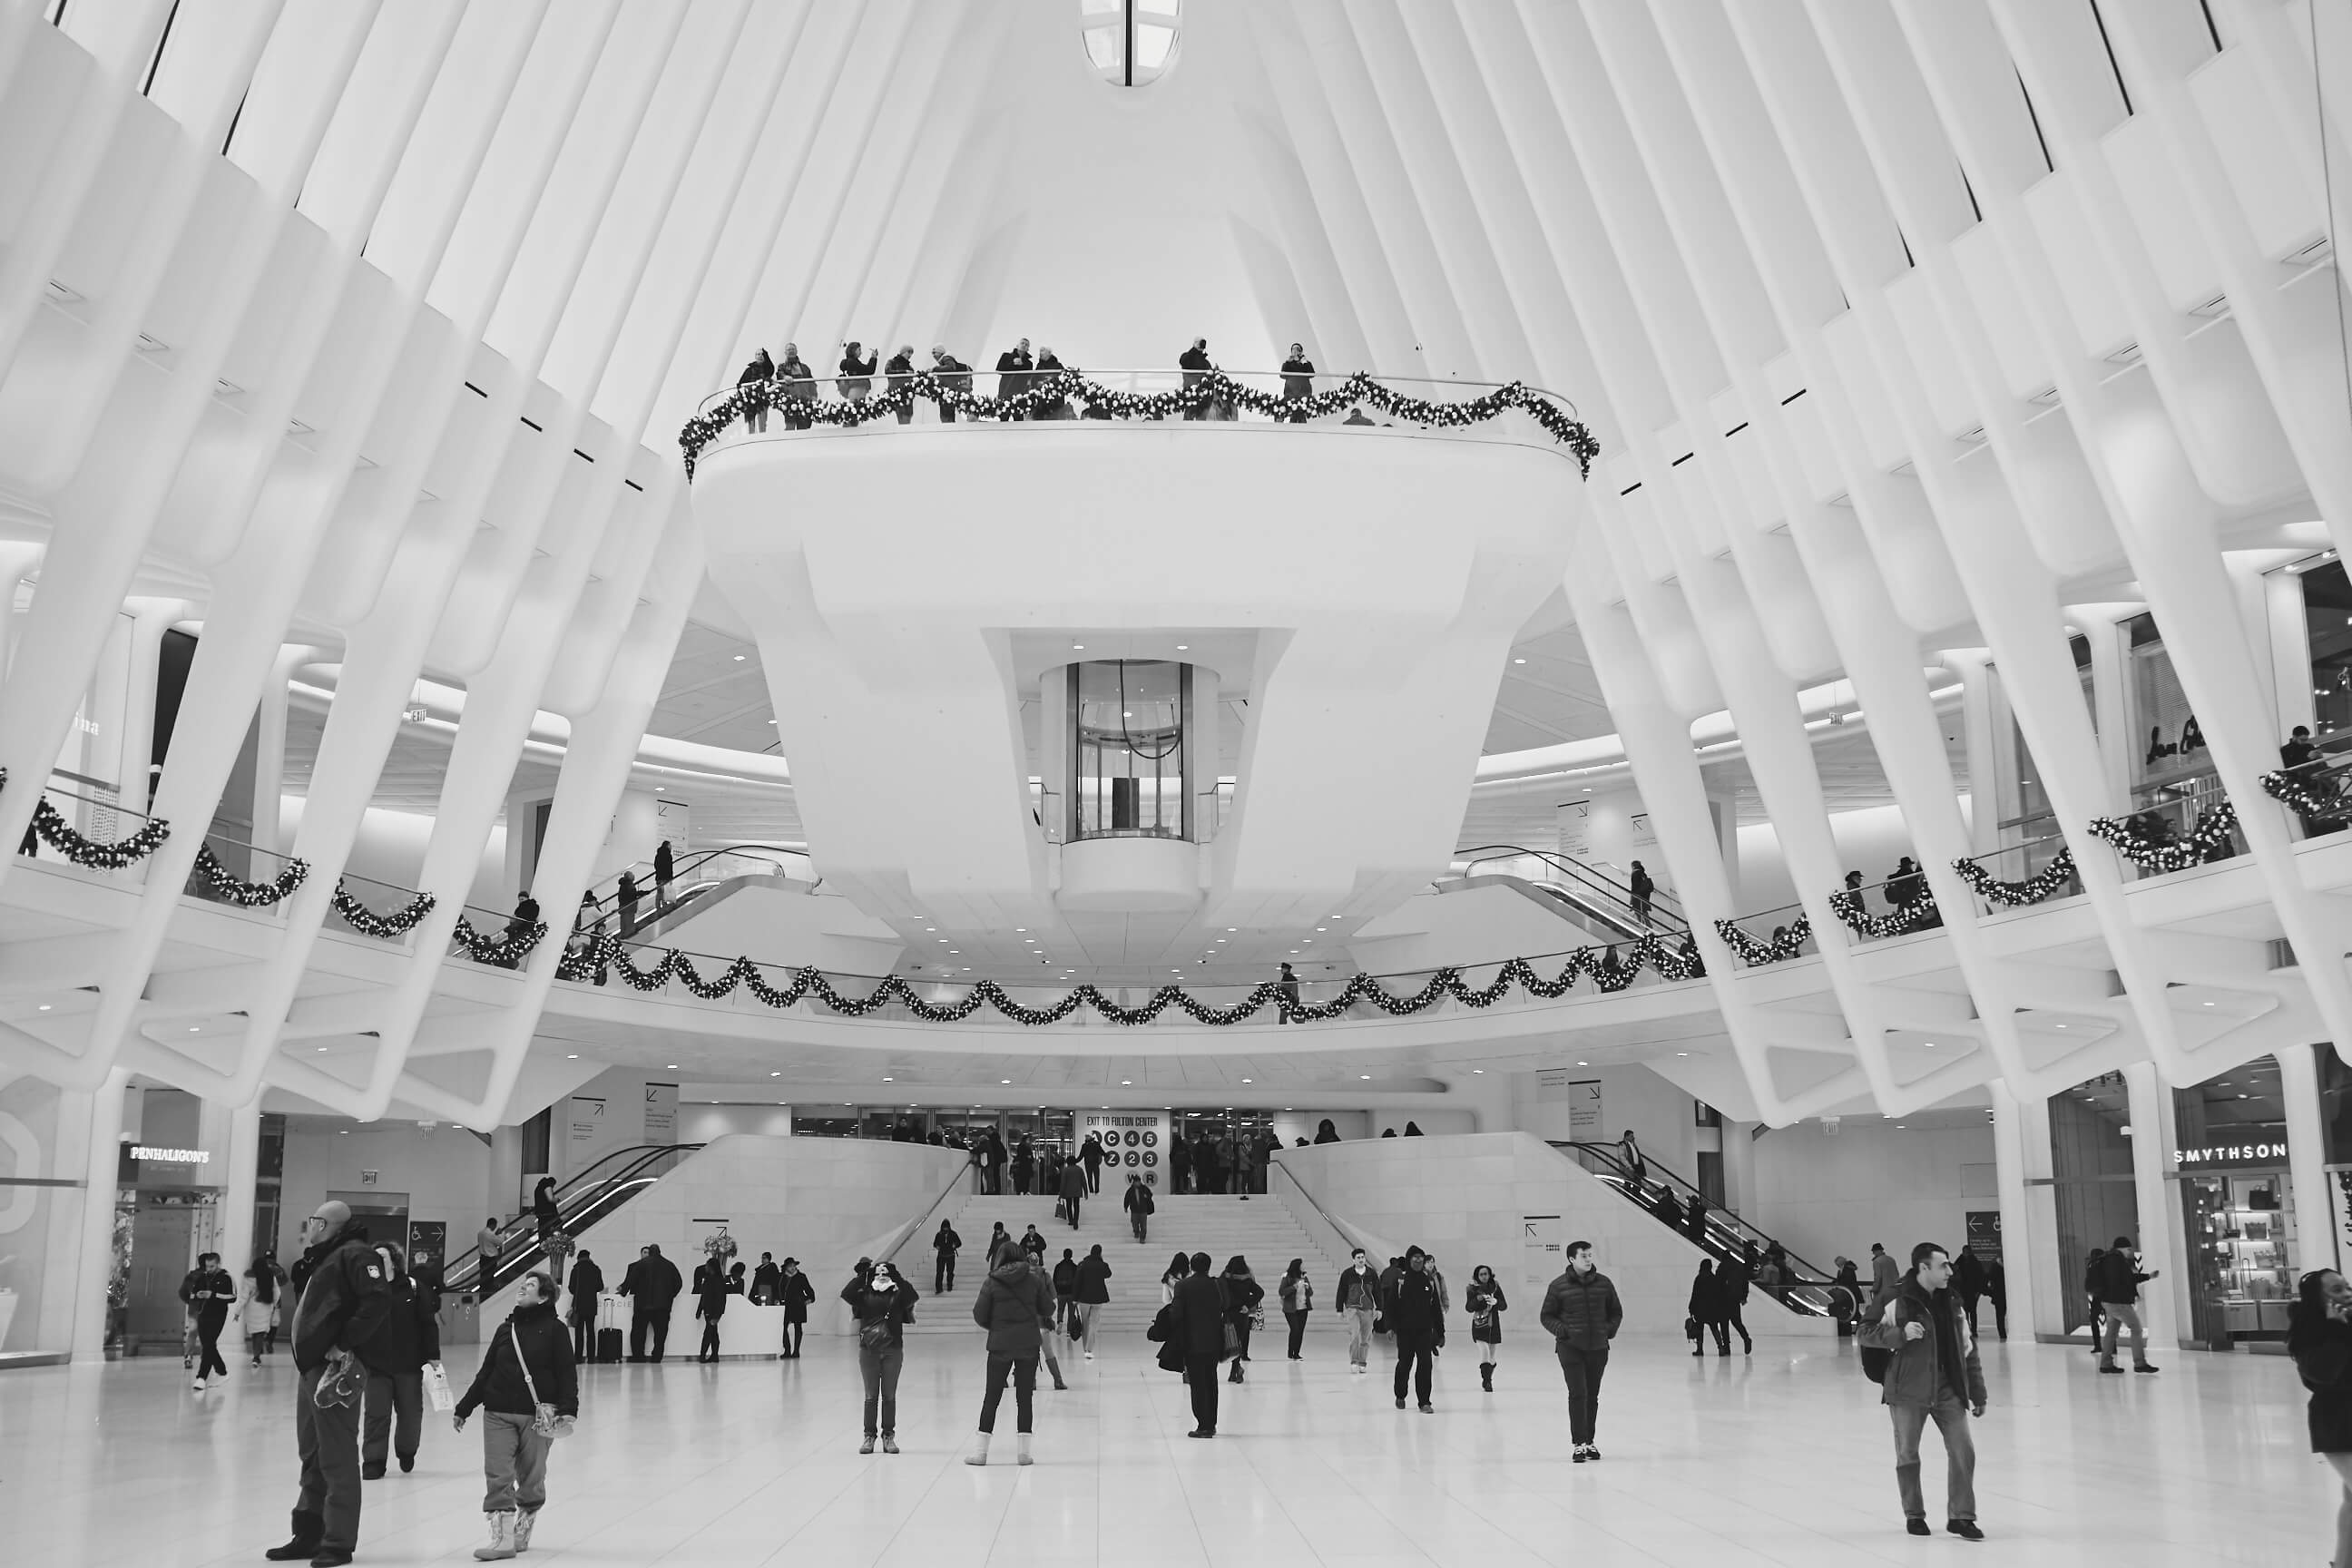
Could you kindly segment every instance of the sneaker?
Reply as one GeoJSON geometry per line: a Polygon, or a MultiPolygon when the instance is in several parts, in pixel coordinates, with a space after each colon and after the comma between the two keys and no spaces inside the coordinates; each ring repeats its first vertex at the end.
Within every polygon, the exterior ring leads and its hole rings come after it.
{"type": "Polygon", "coordinates": [[[1923,1517],[1911,1516],[1906,1519],[1906,1530],[1910,1534],[1917,1536],[1929,1536],[1933,1532],[1923,1517]]]}
{"type": "Polygon", "coordinates": [[[887,1456],[899,1454],[900,1450],[892,1435],[885,1434],[880,1440],[881,1451],[887,1456]]]}
{"type": "Polygon", "coordinates": [[[1588,1458],[1586,1447],[1580,1444],[1574,1447],[1572,1455],[1572,1463],[1580,1465],[1586,1463],[1588,1458]]]}
{"type": "Polygon", "coordinates": [[[192,1392],[199,1394],[205,1392],[207,1384],[200,1378],[194,1381],[191,1385],[192,1392]]]}
{"type": "Polygon", "coordinates": [[[1595,1444],[1587,1444],[1586,1448],[1588,1458],[1592,1461],[1597,1462],[1601,1460],[1602,1456],[1595,1444]]]}
{"type": "Polygon", "coordinates": [[[1095,1352],[1088,1351],[1084,1352],[1084,1359],[1089,1362],[1096,1359],[1095,1352]]]}
{"type": "Polygon", "coordinates": [[[1189,1438],[1201,1439],[1213,1439],[1216,1435],[1213,1431],[1196,1428],[1189,1431],[1186,1435],[1189,1438]]]}
{"type": "Polygon", "coordinates": [[[386,1472],[383,1467],[368,1467],[363,1468],[362,1473],[363,1480],[372,1480],[383,1479],[386,1472]]]}
{"type": "Polygon", "coordinates": [[[861,1456],[870,1455],[875,1452],[877,1442],[876,1437],[870,1435],[862,1439],[858,1451],[861,1456]]]}
{"type": "Polygon", "coordinates": [[[1984,1539],[1984,1533],[1972,1520],[1953,1520],[1947,1522],[1948,1531],[1965,1540],[1980,1541],[1984,1539]]]}

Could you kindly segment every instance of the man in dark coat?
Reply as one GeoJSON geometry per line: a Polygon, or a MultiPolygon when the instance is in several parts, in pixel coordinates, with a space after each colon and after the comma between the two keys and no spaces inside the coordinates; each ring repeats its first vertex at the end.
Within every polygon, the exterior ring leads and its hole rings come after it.
{"type": "MultiPolygon", "coordinates": [[[[1285,400],[1306,399],[1313,395],[1312,377],[1316,367],[1306,355],[1303,344],[1295,342],[1290,347],[1288,355],[1281,368],[1284,374],[1283,396],[1285,400]]],[[[1304,423],[1307,417],[1303,409],[1287,415],[1290,422],[1304,423]]]]}
{"type": "Polygon", "coordinates": [[[221,1268],[218,1254],[207,1252],[198,1257],[197,1267],[185,1276],[179,1289],[179,1298],[193,1312],[200,1350],[193,1384],[194,1392],[205,1392],[207,1378],[215,1368],[224,1379],[228,1372],[218,1350],[217,1340],[226,1324],[227,1312],[238,1294],[234,1278],[221,1268]]]}
{"type": "Polygon", "coordinates": [[[1622,1322],[1623,1310],[1613,1282],[1597,1269],[1591,1243],[1579,1240],[1566,1249],[1567,1269],[1549,1286],[1540,1314],[1541,1326],[1552,1335],[1570,1395],[1573,1462],[1581,1463],[1601,1458],[1596,1444],[1598,1395],[1608,1362],[1610,1343],[1622,1322]]]}
{"type": "MultiPolygon", "coordinates": [[[[913,379],[912,344],[902,345],[885,363],[886,394],[896,395],[913,379]]],[[[911,423],[913,405],[911,397],[907,405],[897,411],[897,421],[903,426],[911,423]]]]}
{"type": "Polygon", "coordinates": [[[356,1352],[376,1332],[391,1306],[382,1265],[346,1204],[329,1199],[304,1222],[306,1278],[289,1336],[298,1374],[295,1426],[302,1478],[289,1542],[264,1554],[270,1561],[307,1561],[331,1568],[352,1561],[361,1513],[360,1399],[365,1377],[356,1352]]]}
{"type": "MultiPolygon", "coordinates": [[[[999,376],[997,397],[1001,400],[1016,396],[1027,389],[1034,362],[1031,356],[1029,341],[1024,337],[1018,341],[1014,348],[1000,355],[995,367],[999,376]]],[[[1007,414],[1004,417],[1015,421],[1021,420],[1025,416],[1018,412],[1007,414]]]]}
{"type": "Polygon", "coordinates": [[[767,351],[763,347],[758,351],[739,376],[738,386],[758,389],[745,395],[744,416],[747,432],[756,434],[765,432],[769,414],[767,384],[775,374],[774,364],[767,351]]]}
{"type": "Polygon", "coordinates": [[[675,1265],[662,1256],[657,1244],[646,1244],[638,1260],[628,1268],[618,1292],[633,1300],[630,1360],[662,1362],[673,1301],[684,1289],[684,1281],[675,1265]],[[650,1358],[646,1353],[646,1342],[649,1331],[654,1344],[650,1358]]]}
{"type": "Polygon", "coordinates": [[[1404,1267],[1388,1290],[1382,1311],[1395,1338],[1397,1353],[1394,1386],[1396,1408],[1403,1410],[1409,1375],[1412,1381],[1420,1412],[1433,1414],[1432,1391],[1433,1352],[1444,1310],[1436,1288],[1426,1271],[1426,1254],[1415,1245],[1405,1255],[1404,1267]]]}
{"type": "Polygon", "coordinates": [[[1066,1205],[1068,1223],[1074,1231],[1078,1228],[1081,1204],[1087,1193],[1087,1177],[1079,1162],[1066,1163],[1062,1173],[1060,1195],[1066,1205]]]}
{"type": "Polygon", "coordinates": [[[570,1320],[572,1328],[576,1363],[587,1363],[594,1360],[600,1299],[605,1284],[600,1267],[593,1262],[589,1252],[582,1248],[573,1260],[568,1282],[572,1294],[570,1320]]]}
{"type": "Polygon", "coordinates": [[[2139,1271],[2137,1249],[2130,1237],[2119,1236],[2100,1263],[2096,1298],[2104,1310],[2105,1323],[2100,1363],[2101,1373],[2120,1373],[2116,1358],[2121,1329],[2131,1329],[2134,1370],[2140,1373],[2154,1373],[2158,1369],[2147,1360],[2145,1330],[2137,1307],[2140,1285],[2158,1277],[2161,1270],[2139,1271]]]}
{"type": "MultiPolygon", "coordinates": [[[[930,352],[934,362],[933,372],[942,390],[969,394],[972,391],[971,366],[949,354],[942,344],[935,344],[930,352]]],[[[938,405],[942,424],[953,424],[956,418],[954,407],[943,402],[938,405]]]]}
{"type": "Polygon", "coordinates": [[[669,841],[665,837],[657,846],[653,861],[656,888],[656,913],[669,903],[675,868],[674,854],[669,841]]]}
{"type": "Polygon", "coordinates": [[[379,1329],[359,1350],[367,1373],[362,1454],[363,1479],[380,1479],[385,1474],[387,1458],[396,1455],[403,1473],[413,1471],[422,1430],[424,1367],[440,1361],[437,1294],[424,1289],[406,1273],[399,1248],[386,1242],[374,1249],[385,1268],[385,1285],[390,1305],[379,1329]]]}
{"type": "MultiPolygon", "coordinates": [[[[1192,347],[1180,355],[1179,363],[1183,372],[1182,386],[1188,393],[1200,384],[1213,365],[1205,351],[1206,338],[1195,338],[1192,347]]],[[[1184,421],[1198,421],[1202,416],[1202,408],[1189,405],[1182,412],[1184,421]]]]}
{"type": "Polygon", "coordinates": [[[1173,1287],[1171,1298],[1171,1342],[1181,1347],[1185,1379],[1190,1388],[1196,1426],[1187,1436],[1198,1438],[1213,1438],[1217,1433],[1219,1405],[1218,1364],[1224,1355],[1226,1300],[1221,1285],[1211,1274],[1212,1260],[1206,1252],[1197,1252],[1190,1259],[1191,1274],[1173,1287]]]}
{"type": "Polygon", "coordinates": [[[1863,1348],[1891,1352],[1882,1382],[1882,1403],[1888,1408],[1893,1427],[1898,1487],[1909,1534],[1930,1535],[1920,1477],[1919,1439],[1931,1418],[1944,1439],[1948,1459],[1948,1531],[1967,1540],[1980,1540],[1973,1490],[1974,1448],[1969,1421],[1984,1414],[1988,1394],[1976,1346],[1949,1285],[1952,1269],[1948,1253],[1933,1244],[1922,1243],[1913,1248],[1913,1267],[1863,1322],[1858,1336],[1863,1348]]]}
{"type": "Polygon", "coordinates": [[[1079,1157],[1085,1168],[1087,1189],[1089,1194],[1099,1194],[1099,1170],[1105,1157],[1105,1151],[1097,1134],[1089,1133],[1079,1152],[1079,1157]]]}

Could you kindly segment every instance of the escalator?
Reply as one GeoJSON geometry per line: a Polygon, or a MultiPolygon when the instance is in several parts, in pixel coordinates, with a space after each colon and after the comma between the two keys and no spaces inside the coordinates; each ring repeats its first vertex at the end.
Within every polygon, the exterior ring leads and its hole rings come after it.
{"type": "MultiPolygon", "coordinates": [[[[638,1146],[616,1152],[599,1160],[559,1187],[555,1194],[561,1231],[575,1242],[587,1230],[660,1179],[687,1156],[703,1148],[701,1143],[638,1146]]],[[[470,1292],[483,1299],[546,1261],[535,1218],[528,1211],[500,1228],[499,1261],[487,1280],[483,1279],[478,1246],[451,1257],[443,1268],[442,1289],[449,1292],[470,1292]]]]}
{"type": "Polygon", "coordinates": [[[1689,925],[1675,897],[1655,889],[1646,900],[1637,900],[1631,886],[1611,872],[1556,853],[1516,846],[1491,845],[1457,852],[1454,861],[1470,887],[1485,882],[1505,883],[1606,942],[1632,942],[1652,933],[1675,940],[1688,935],[1689,925]]]}
{"type": "Polygon", "coordinates": [[[1551,1146],[1575,1159],[1591,1176],[1699,1246],[1720,1263],[1736,1263],[1747,1268],[1751,1250],[1758,1258],[1779,1246],[1790,1277],[1776,1294],[1758,1289],[1757,1298],[1774,1300],[1799,1315],[1844,1321],[1859,1310],[1860,1302],[1828,1272],[1795,1254],[1768,1234],[1733,1215],[1709,1205],[1697,1231],[1663,1206],[1668,1194],[1685,1216],[1693,1200],[1706,1201],[1694,1185],[1644,1154],[1645,1179],[1637,1184],[1617,1144],[1551,1141],[1551,1146]]]}
{"type": "Polygon", "coordinates": [[[620,877],[631,876],[638,893],[627,934],[641,940],[657,934],[703,901],[711,900],[750,878],[771,878],[812,889],[817,882],[805,848],[762,845],[735,845],[687,852],[676,857],[668,900],[660,900],[651,862],[632,865],[587,889],[592,904],[573,910],[573,931],[599,923],[614,934],[622,934],[620,877]]]}

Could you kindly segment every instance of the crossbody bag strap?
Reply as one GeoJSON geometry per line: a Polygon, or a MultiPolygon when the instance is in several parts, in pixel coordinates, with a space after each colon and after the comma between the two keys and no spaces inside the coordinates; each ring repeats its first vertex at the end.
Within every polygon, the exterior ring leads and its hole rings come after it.
{"type": "Polygon", "coordinates": [[[530,1395],[535,1407],[541,1404],[536,1392],[535,1383],[513,1323],[509,1321],[507,1325],[510,1342],[512,1345],[530,1395]]]}

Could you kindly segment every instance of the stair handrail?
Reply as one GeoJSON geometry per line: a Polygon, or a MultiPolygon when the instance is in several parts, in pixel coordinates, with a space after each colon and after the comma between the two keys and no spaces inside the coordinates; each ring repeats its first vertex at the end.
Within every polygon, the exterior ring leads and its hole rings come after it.
{"type": "MultiPolygon", "coordinates": [[[[1485,861],[1523,857],[1537,859],[1600,891],[1620,906],[1630,919],[1634,898],[1630,885],[1587,864],[1556,852],[1513,845],[1489,845],[1456,850],[1452,861],[1472,868],[1485,861]]],[[[1690,926],[1677,898],[1663,889],[1654,889],[1649,899],[1652,923],[1670,931],[1688,931],[1690,926]]]]}
{"type": "MultiPolygon", "coordinates": [[[[1659,1180],[1686,1205],[1690,1196],[1706,1203],[1707,1237],[1691,1238],[1720,1261],[1736,1261],[1746,1267],[1744,1250],[1714,1235],[1718,1228],[1740,1242],[1755,1241],[1760,1253],[1777,1245],[1793,1271],[1783,1286],[1782,1304],[1818,1315],[1834,1315],[1825,1293],[1838,1283],[1833,1274],[1827,1273],[1736,1213],[1713,1203],[1698,1188],[1643,1152],[1644,1180],[1659,1180]],[[1796,1294],[1801,1290],[1820,1292],[1820,1299],[1796,1294]]],[[[1651,1205],[1633,1191],[1633,1175],[1614,1143],[1550,1140],[1551,1147],[1570,1152],[1581,1161],[1596,1161],[1609,1167],[1606,1173],[1591,1173],[1646,1209],[1651,1205]]]]}
{"type": "Polygon", "coordinates": [[[966,1197],[973,1194],[971,1184],[979,1168],[969,1163],[959,1166],[924,1212],[910,1222],[901,1235],[880,1253],[875,1261],[897,1263],[900,1253],[919,1236],[929,1230],[936,1232],[931,1221],[938,1217],[944,1217],[942,1212],[950,1197],[956,1195],[961,1186],[966,1197]]]}
{"type": "MultiPolygon", "coordinates": [[[[720,856],[741,856],[753,859],[764,856],[789,856],[808,863],[814,871],[814,859],[806,846],[740,844],[709,847],[678,854],[673,862],[673,888],[687,880],[687,873],[720,856]]],[[[598,920],[607,919],[617,912],[619,878],[625,874],[643,873],[639,888],[647,903],[641,915],[641,921],[653,920],[661,910],[683,901],[685,889],[667,905],[652,906],[651,860],[631,862],[608,876],[588,885],[585,891],[593,896],[598,920]]],[[[578,908],[571,911],[567,929],[578,928],[578,908]]]]}
{"type": "MultiPolygon", "coordinates": [[[[1333,1255],[1295,1207],[1290,1211],[1318,1247],[1344,1269],[1347,1258],[1360,1247],[1381,1261],[1400,1253],[1385,1239],[1339,1219],[1322,1205],[1297,1173],[1289,1169],[1282,1158],[1289,1151],[1275,1149],[1268,1163],[1269,1178],[1267,1194],[1280,1199],[1288,1206],[1288,1194],[1277,1190],[1273,1179],[1276,1172],[1322,1226],[1340,1245],[1338,1253],[1333,1255]]],[[[1333,1300],[1336,1305],[1337,1290],[1335,1283],[1333,1300]]]]}
{"type": "MultiPolygon", "coordinates": [[[[576,1223],[585,1215],[590,1225],[604,1217],[604,1210],[589,1215],[603,1198],[651,1183],[643,1172],[665,1158],[699,1151],[701,1143],[635,1145],[608,1153],[570,1177],[557,1188],[558,1228],[574,1237],[587,1226],[576,1223]],[[617,1162],[620,1168],[600,1178],[596,1172],[617,1162]]],[[[481,1279],[479,1244],[445,1258],[441,1275],[445,1291],[469,1290],[485,1295],[527,1269],[530,1264],[544,1257],[534,1212],[529,1209],[499,1226],[499,1264],[488,1281],[481,1279]],[[460,1284],[457,1277],[469,1265],[473,1270],[472,1282],[460,1284]]]]}

